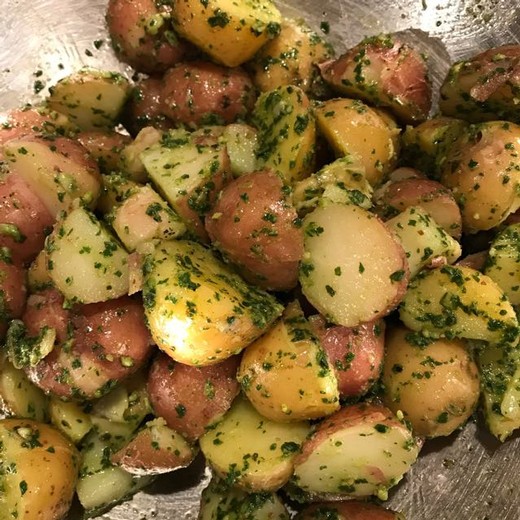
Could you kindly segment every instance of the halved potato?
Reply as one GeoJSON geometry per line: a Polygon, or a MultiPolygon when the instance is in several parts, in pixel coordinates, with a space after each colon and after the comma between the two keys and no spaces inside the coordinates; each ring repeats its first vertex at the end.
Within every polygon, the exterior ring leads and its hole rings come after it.
{"type": "Polygon", "coordinates": [[[390,231],[376,216],[357,206],[327,203],[306,216],[303,225],[305,241],[305,252],[300,267],[300,281],[303,292],[312,305],[332,323],[352,327],[386,315],[400,302],[405,293],[408,279],[408,267],[404,250],[390,231]]]}
{"type": "Polygon", "coordinates": [[[128,254],[108,229],[86,208],[78,207],[65,214],[56,224],[54,230],[46,242],[47,269],[54,284],[69,300],[85,303],[91,303],[111,300],[127,294],[129,289],[128,254]]]}
{"type": "Polygon", "coordinates": [[[237,376],[245,394],[259,413],[273,421],[288,422],[319,418],[331,414],[339,408],[339,400],[338,383],[332,369],[327,362],[327,357],[299,305],[294,302],[288,306],[281,320],[265,334],[245,349],[237,376]]]}
{"type": "Polygon", "coordinates": [[[271,324],[282,312],[282,307],[272,296],[245,283],[238,275],[234,273],[208,249],[195,242],[177,240],[160,242],[146,261],[143,297],[149,327],[156,344],[175,360],[190,365],[208,365],[217,363],[237,353],[268,329],[271,324]]]}
{"type": "Polygon", "coordinates": [[[178,33],[208,54],[212,59],[229,67],[235,67],[247,61],[271,38],[280,32],[281,14],[271,0],[203,0],[177,0],[174,5],[173,16],[174,25],[178,33]]]}
{"type": "Polygon", "coordinates": [[[129,82],[121,74],[84,68],[62,79],[50,89],[50,95],[47,99],[47,104],[50,108],[66,115],[70,121],[76,124],[83,130],[92,130],[98,128],[108,128],[113,127],[130,93],[131,89],[129,82]]]}
{"type": "Polygon", "coordinates": [[[318,130],[327,140],[338,156],[350,155],[359,161],[364,168],[366,178],[372,186],[379,184],[383,179],[395,166],[399,150],[399,129],[391,117],[384,113],[368,106],[362,101],[344,98],[338,98],[319,103],[314,110],[318,130]]]}
{"type": "Polygon", "coordinates": [[[296,457],[294,473],[291,482],[312,496],[337,498],[342,497],[366,497],[374,495],[382,499],[387,499],[388,489],[397,484],[415,461],[418,455],[419,448],[410,431],[386,407],[364,403],[345,407],[320,423],[309,438],[304,442],[301,453],[296,457]]]}
{"type": "Polygon", "coordinates": [[[287,482],[292,474],[294,460],[310,428],[308,422],[282,423],[274,422],[260,415],[244,397],[238,397],[220,423],[200,438],[199,443],[204,456],[217,475],[228,483],[253,492],[277,490],[287,482]]]}

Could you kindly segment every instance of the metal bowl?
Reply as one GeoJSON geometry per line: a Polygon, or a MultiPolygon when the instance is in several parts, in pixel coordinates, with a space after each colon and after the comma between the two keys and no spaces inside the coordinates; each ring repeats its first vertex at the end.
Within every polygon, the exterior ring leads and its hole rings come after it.
{"type": "MultiPolygon", "coordinates": [[[[428,54],[434,85],[438,87],[446,73],[450,62],[499,44],[520,42],[520,9],[518,0],[388,0],[294,0],[278,4],[286,14],[306,19],[317,29],[323,21],[330,25],[329,37],[339,51],[355,44],[365,36],[385,32],[403,32],[403,36],[428,54]]],[[[518,434],[502,445],[487,433],[481,421],[477,420],[449,438],[427,442],[419,460],[405,478],[391,493],[387,506],[404,512],[409,520],[520,520],[520,438],[518,434]]],[[[104,25],[104,13],[107,0],[2,0],[3,7],[0,28],[3,44],[0,48],[0,111],[43,99],[49,85],[83,65],[120,71],[131,75],[132,71],[117,61],[112,52],[104,25]]],[[[197,518],[199,495],[208,477],[202,459],[190,467],[160,479],[150,488],[100,518],[107,520],[193,520],[197,518]]],[[[79,518],[79,513],[72,511],[70,519],[79,518]]]]}

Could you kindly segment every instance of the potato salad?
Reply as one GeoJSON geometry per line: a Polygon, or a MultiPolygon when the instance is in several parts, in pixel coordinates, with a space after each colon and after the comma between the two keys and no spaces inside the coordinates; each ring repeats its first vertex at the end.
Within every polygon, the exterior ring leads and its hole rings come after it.
{"type": "Polygon", "coordinates": [[[503,443],[520,427],[520,329],[517,314],[520,298],[520,45],[506,45],[453,64],[440,89],[440,102],[434,106],[427,56],[394,34],[371,35],[341,54],[334,50],[323,31],[283,16],[272,0],[108,0],[106,27],[116,56],[132,70],[133,76],[84,67],[53,84],[43,103],[6,111],[0,126],[0,520],[65,520],[73,501],[80,503],[83,519],[99,516],[151,483],[161,473],[174,473],[203,455],[212,475],[200,499],[199,520],[404,520],[406,512],[388,510],[383,503],[413,465],[428,439],[451,435],[480,413],[489,432],[503,443]]]}

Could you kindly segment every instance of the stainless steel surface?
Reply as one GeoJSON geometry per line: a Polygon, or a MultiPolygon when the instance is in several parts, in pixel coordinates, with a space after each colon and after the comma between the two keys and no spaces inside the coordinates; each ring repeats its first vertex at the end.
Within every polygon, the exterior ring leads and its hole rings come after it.
{"type": "MultiPolygon", "coordinates": [[[[449,61],[461,58],[494,45],[520,41],[520,9],[518,0],[379,0],[334,0],[317,2],[313,0],[295,0],[282,5],[284,12],[310,20],[318,29],[321,21],[329,21],[331,29],[330,37],[338,51],[359,41],[363,36],[384,32],[405,31],[404,36],[423,48],[429,56],[436,86],[447,71],[449,61]]],[[[519,434],[502,445],[491,438],[480,424],[471,423],[461,432],[446,439],[427,443],[419,460],[401,484],[392,492],[388,505],[406,512],[408,520],[520,520],[520,438],[519,434]]],[[[84,64],[131,73],[127,68],[118,63],[112,54],[104,27],[104,10],[107,0],[0,0],[3,8],[0,20],[0,111],[43,98],[47,88],[35,94],[35,86],[47,86],[84,64]]],[[[199,463],[192,468],[161,479],[155,486],[102,517],[107,520],[193,520],[197,518],[198,497],[206,479],[203,464],[199,463]]]]}

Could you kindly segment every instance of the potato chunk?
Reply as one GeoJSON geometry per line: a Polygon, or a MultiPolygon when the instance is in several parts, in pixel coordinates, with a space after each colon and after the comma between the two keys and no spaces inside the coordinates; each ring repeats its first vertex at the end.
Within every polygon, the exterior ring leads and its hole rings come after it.
{"type": "Polygon", "coordinates": [[[404,250],[394,237],[389,229],[376,217],[367,211],[357,206],[331,203],[318,208],[306,216],[303,223],[305,251],[300,268],[300,282],[305,295],[314,307],[330,321],[337,324],[352,327],[386,315],[399,303],[405,292],[408,278],[408,268],[404,250]]]}

